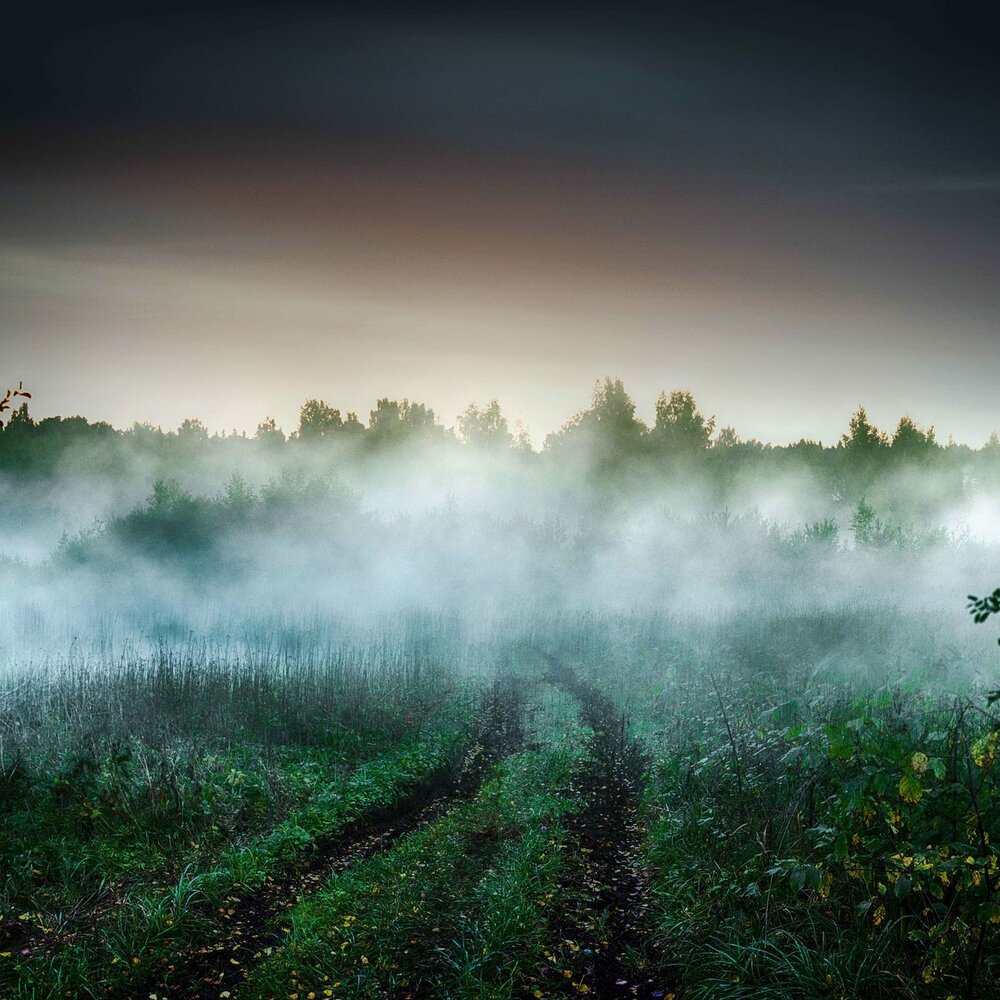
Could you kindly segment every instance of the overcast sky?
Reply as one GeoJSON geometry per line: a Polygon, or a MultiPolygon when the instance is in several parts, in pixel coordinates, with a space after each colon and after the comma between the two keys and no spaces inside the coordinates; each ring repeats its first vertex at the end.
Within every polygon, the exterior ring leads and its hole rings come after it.
{"type": "Polygon", "coordinates": [[[509,417],[524,419],[537,442],[587,402],[595,377],[621,375],[647,419],[660,389],[691,388],[702,407],[745,435],[782,443],[805,436],[833,442],[862,401],[877,422],[894,425],[901,413],[977,446],[1000,421],[1000,79],[979,4],[911,3],[904,6],[699,4],[662,13],[513,10],[272,5],[134,4],[123,14],[98,3],[61,21],[46,11],[5,31],[0,70],[0,380],[25,379],[36,415],[81,413],[122,426],[142,419],[168,427],[198,415],[212,428],[252,429],[270,414],[290,431],[303,398],[317,396],[366,417],[378,396],[417,398],[450,423],[469,401],[498,397],[509,417]]]}

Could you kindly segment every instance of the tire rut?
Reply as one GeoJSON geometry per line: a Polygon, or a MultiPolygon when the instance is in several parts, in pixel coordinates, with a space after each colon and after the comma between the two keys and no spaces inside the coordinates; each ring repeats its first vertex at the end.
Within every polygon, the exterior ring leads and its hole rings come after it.
{"type": "Polygon", "coordinates": [[[238,996],[240,987],[262,955],[282,944],[288,929],[280,926],[280,916],[323,885],[328,878],[358,862],[388,851],[398,839],[435,821],[458,803],[472,799],[497,763],[519,749],[524,744],[524,693],[521,679],[509,675],[496,681],[483,701],[464,757],[420,782],[394,803],[369,812],[366,816],[331,838],[318,842],[315,853],[305,861],[292,866],[254,893],[234,893],[219,913],[222,923],[220,937],[169,969],[169,974],[144,983],[128,996],[186,997],[190,1000],[214,1000],[238,996]]]}
{"type": "Polygon", "coordinates": [[[552,654],[541,653],[548,667],[548,680],[571,695],[580,704],[582,721],[594,732],[590,760],[574,777],[570,791],[584,800],[582,809],[568,817],[567,825],[574,852],[564,884],[567,895],[579,902],[562,912],[556,928],[560,939],[550,950],[564,960],[562,974],[545,983],[547,995],[614,997],[666,998],[676,991],[677,975],[652,945],[652,929],[647,920],[649,890],[640,859],[643,831],[640,820],[639,804],[647,759],[640,745],[627,737],[627,719],[605,695],[552,654]]]}

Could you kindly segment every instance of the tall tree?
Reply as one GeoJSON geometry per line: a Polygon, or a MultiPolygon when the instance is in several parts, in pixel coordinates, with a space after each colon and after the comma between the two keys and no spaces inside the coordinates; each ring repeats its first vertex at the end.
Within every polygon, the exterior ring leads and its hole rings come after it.
{"type": "Polygon", "coordinates": [[[277,445],[284,444],[285,440],[285,436],[273,417],[268,417],[259,423],[256,429],[255,436],[256,440],[269,445],[277,445]]]}
{"type": "Polygon", "coordinates": [[[889,446],[888,436],[870,422],[865,408],[862,404],[853,414],[849,423],[848,433],[842,435],[841,442],[842,446],[854,455],[866,457],[880,452],[889,446]]]}
{"type": "Polygon", "coordinates": [[[298,436],[300,440],[318,440],[330,437],[343,427],[344,422],[338,409],[331,407],[326,401],[317,399],[307,399],[301,408],[299,421],[298,436]]]}
{"type": "Polygon", "coordinates": [[[457,419],[459,432],[463,441],[477,447],[493,450],[505,449],[511,447],[513,437],[508,427],[508,423],[501,411],[498,401],[494,398],[483,408],[472,402],[457,419]]]}
{"type": "Polygon", "coordinates": [[[595,383],[591,407],[578,413],[557,432],[546,437],[545,449],[561,448],[578,443],[591,447],[599,459],[636,451],[647,431],[645,424],[635,416],[636,405],[623,386],[622,379],[606,377],[595,383]]]}
{"type": "Polygon", "coordinates": [[[370,411],[368,439],[372,445],[379,447],[411,439],[416,436],[436,435],[443,432],[443,428],[437,421],[434,411],[424,404],[410,401],[404,398],[401,402],[387,398],[378,399],[375,410],[370,411]]]}
{"type": "Polygon", "coordinates": [[[707,448],[715,425],[714,417],[706,417],[698,410],[692,392],[677,390],[667,394],[662,392],[656,402],[654,427],[651,436],[658,449],[674,454],[691,455],[707,448]]]}
{"type": "Polygon", "coordinates": [[[836,493],[846,500],[852,501],[865,496],[872,488],[884,466],[884,460],[889,448],[888,436],[870,422],[865,408],[862,404],[852,415],[847,433],[842,435],[836,454],[835,470],[836,480],[836,493]]]}
{"type": "Polygon", "coordinates": [[[932,455],[936,448],[935,431],[933,426],[925,430],[920,429],[909,416],[903,416],[900,420],[891,441],[890,449],[892,454],[906,460],[914,460],[925,459],[932,455]]]}

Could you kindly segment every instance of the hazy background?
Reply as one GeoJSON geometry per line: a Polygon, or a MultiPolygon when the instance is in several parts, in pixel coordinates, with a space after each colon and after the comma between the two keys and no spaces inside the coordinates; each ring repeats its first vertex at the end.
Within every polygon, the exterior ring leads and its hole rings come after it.
{"type": "Polygon", "coordinates": [[[685,385],[722,424],[763,440],[835,439],[859,401],[884,425],[904,413],[978,447],[996,424],[1000,235],[1000,84],[982,15],[971,5],[670,4],[664,12],[533,9],[483,12],[466,5],[400,10],[390,6],[150,4],[119,9],[102,3],[56,17],[43,9],[10,22],[3,39],[0,192],[0,373],[31,383],[35,415],[78,413],[124,426],[141,419],[171,427],[195,415],[214,428],[252,429],[268,413],[290,428],[302,399],[314,395],[363,414],[378,396],[421,398],[450,423],[470,400],[498,396],[510,418],[525,420],[537,444],[586,401],[594,376],[610,372],[624,377],[647,420],[660,388],[685,385]]]}
{"type": "Polygon", "coordinates": [[[110,662],[132,650],[177,646],[246,652],[305,632],[332,641],[346,627],[405,629],[408,615],[425,616],[438,629],[506,627],[565,616],[676,616],[715,632],[785,614],[821,631],[832,615],[891,621],[911,656],[913,628],[937,630],[921,656],[930,657],[941,644],[993,653],[991,636],[969,624],[964,597],[992,589],[1000,559],[1000,440],[980,449],[937,445],[928,431],[862,431],[858,414],[840,446],[771,448],[712,430],[695,410],[687,422],[642,426],[622,385],[609,380],[597,388],[593,401],[538,453],[518,446],[498,413],[492,433],[473,438],[466,419],[461,440],[420,409],[369,418],[370,428],[341,424],[322,434],[304,419],[292,438],[266,428],[254,436],[210,436],[197,422],[168,433],[141,424],[125,432],[79,420],[13,418],[0,437],[0,569],[6,582],[0,606],[0,664],[22,668],[73,652],[84,664],[110,662]]]}

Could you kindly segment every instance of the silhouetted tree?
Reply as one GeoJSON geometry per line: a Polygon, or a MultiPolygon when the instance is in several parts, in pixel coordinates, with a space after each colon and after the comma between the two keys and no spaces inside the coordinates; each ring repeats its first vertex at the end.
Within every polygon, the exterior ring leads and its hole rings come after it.
{"type": "Polygon", "coordinates": [[[185,419],[177,430],[178,437],[187,442],[202,441],[208,440],[209,434],[208,429],[200,419],[185,419]]]}
{"type": "Polygon", "coordinates": [[[713,443],[713,447],[721,449],[732,448],[737,446],[741,443],[741,439],[733,426],[726,426],[721,429],[717,435],[713,443]]]}
{"type": "Polygon", "coordinates": [[[34,421],[29,412],[29,408],[27,403],[22,403],[17,409],[12,411],[5,427],[5,430],[13,434],[28,431],[36,426],[34,421]]]}
{"type": "Polygon", "coordinates": [[[865,407],[862,405],[855,411],[850,420],[848,433],[842,436],[841,443],[851,454],[866,458],[879,453],[889,445],[888,437],[885,433],[870,423],[865,407]]]}
{"type": "Polygon", "coordinates": [[[936,449],[935,432],[933,427],[922,431],[909,416],[904,416],[900,420],[892,439],[890,447],[892,454],[906,460],[924,460],[930,457],[936,449]]]}
{"type": "Polygon", "coordinates": [[[330,437],[343,427],[344,422],[338,409],[332,408],[325,400],[307,399],[300,409],[299,425],[297,434],[299,439],[305,441],[322,439],[330,437]]]}
{"type": "Polygon", "coordinates": [[[885,433],[870,423],[865,406],[859,406],[850,419],[848,432],[842,436],[838,446],[836,466],[837,492],[843,499],[851,500],[870,492],[877,476],[883,467],[884,458],[888,454],[889,440],[885,433]]]}
{"type": "Polygon", "coordinates": [[[364,426],[354,411],[349,411],[345,416],[343,425],[340,429],[340,434],[343,436],[357,437],[364,434],[365,430],[364,426]]]}
{"type": "Polygon", "coordinates": [[[547,436],[544,447],[548,450],[579,446],[590,449],[591,456],[601,465],[639,452],[648,429],[635,415],[636,405],[624,388],[622,380],[607,377],[602,381],[596,381],[590,408],[577,414],[558,432],[547,436]]]}
{"type": "Polygon", "coordinates": [[[647,430],[643,422],[635,416],[636,405],[625,389],[622,380],[606,377],[603,382],[595,385],[591,412],[596,424],[621,444],[631,444],[638,441],[647,430]]]}
{"type": "Polygon", "coordinates": [[[519,454],[526,455],[534,455],[534,450],[530,434],[526,425],[520,420],[516,421],[511,447],[513,451],[519,454]]]}
{"type": "Polygon", "coordinates": [[[463,441],[472,445],[493,450],[509,448],[513,439],[506,419],[502,414],[498,401],[494,398],[482,409],[474,403],[470,404],[464,412],[457,419],[459,431],[463,441]]]}
{"type": "Polygon", "coordinates": [[[391,400],[386,397],[378,400],[375,409],[371,410],[367,438],[371,444],[378,447],[394,444],[411,439],[417,436],[428,436],[442,434],[444,429],[437,421],[433,410],[421,403],[412,402],[405,398],[401,401],[391,400]]]}
{"type": "Polygon", "coordinates": [[[655,411],[655,421],[651,437],[657,449],[669,454],[692,455],[707,448],[715,425],[714,417],[706,417],[698,411],[693,395],[686,391],[674,391],[667,395],[664,391],[657,399],[655,411]]]}
{"type": "Polygon", "coordinates": [[[283,444],[286,440],[283,432],[277,425],[275,419],[271,417],[268,417],[258,424],[255,434],[255,439],[264,443],[275,445],[283,444]]]}

